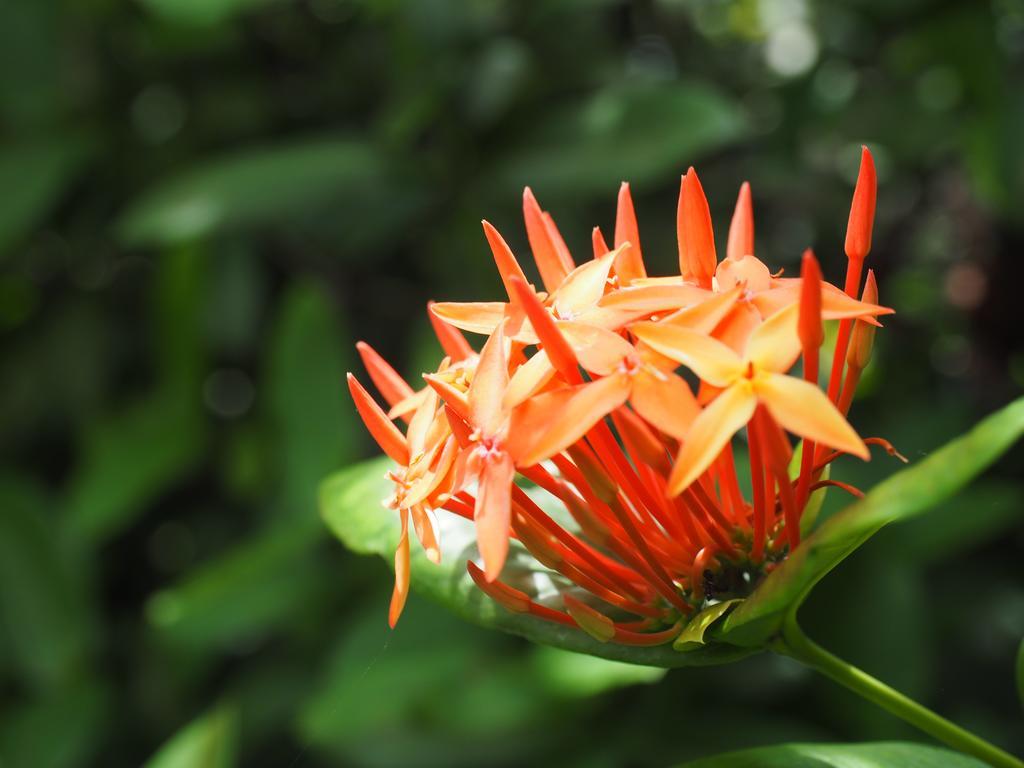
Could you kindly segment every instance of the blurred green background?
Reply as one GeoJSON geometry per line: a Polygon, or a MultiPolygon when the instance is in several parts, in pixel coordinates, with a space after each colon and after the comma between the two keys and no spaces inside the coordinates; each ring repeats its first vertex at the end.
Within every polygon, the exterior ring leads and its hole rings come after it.
{"type": "MultiPolygon", "coordinates": [[[[864,434],[884,434],[914,460],[1024,389],[1024,326],[1018,318],[1024,232],[1024,2],[685,0],[499,2],[495,0],[2,0],[0,22],[0,763],[6,768],[140,765],[177,734],[156,765],[334,766],[659,766],[729,748],[799,739],[918,738],[902,724],[782,659],[763,656],[730,667],[662,673],[581,659],[466,626],[414,596],[396,632],[385,626],[391,575],[382,561],[353,557],[328,537],[316,510],[316,483],[330,471],[374,452],[344,393],[343,372],[360,371],[352,343],[366,338],[412,378],[438,360],[423,308],[427,299],[501,298],[478,221],[485,216],[525,255],[519,200],[525,183],[552,212],[579,261],[596,223],[611,235],[618,181],[631,180],[649,268],[666,274],[675,262],[674,215],[679,173],[697,164],[722,243],[739,183],[753,183],[759,256],[792,274],[804,246],[814,246],[831,281],[843,281],[842,241],[860,143],[871,144],[881,184],[873,256],[883,302],[896,307],[851,418],[864,434]]],[[[1020,449],[945,510],[882,534],[823,583],[803,613],[811,635],[857,664],[1007,748],[1024,751],[1011,665],[1024,630],[1024,458],[1020,449]]],[[[898,468],[884,456],[867,466],[843,465],[837,476],[868,485],[898,468]]]]}

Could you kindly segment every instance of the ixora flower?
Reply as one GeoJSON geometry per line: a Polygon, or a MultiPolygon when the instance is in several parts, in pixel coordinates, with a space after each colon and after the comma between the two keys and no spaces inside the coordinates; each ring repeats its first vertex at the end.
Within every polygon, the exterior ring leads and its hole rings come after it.
{"type": "Polygon", "coordinates": [[[1022,764],[847,666],[807,640],[795,622],[796,610],[816,581],[885,523],[922,511],[966,483],[1024,432],[1024,402],[1017,402],[916,466],[900,473],[815,529],[816,514],[830,485],[859,498],[862,491],[830,478],[831,465],[846,456],[868,461],[871,445],[903,459],[883,438],[861,438],[846,419],[882,317],[894,311],[879,304],[875,275],[863,267],[871,246],[876,194],[875,164],[865,147],[847,229],[844,287],[825,283],[816,255],[805,251],[798,278],[774,272],[756,256],[750,186],[742,184],[722,261],[718,261],[708,202],[693,168],[682,177],[677,216],[679,271],[670,277],[648,275],[628,184],[620,188],[612,248],[595,227],[592,258],[577,265],[558,230],[528,188],[524,194],[524,222],[541,286],[532,285],[506,241],[486,220],[482,226],[506,294],[503,301],[429,304],[430,319],[445,354],[437,368],[412,387],[365,342],[357,348],[386,409],[349,373],[348,386],[363,422],[390,461],[385,474],[377,463],[347,471],[324,485],[325,516],[353,549],[394,555],[395,584],[388,621],[396,625],[412,582],[473,620],[563,647],[633,662],[666,666],[718,663],[767,648],[796,657],[912,720],[933,735],[998,765],[1022,764]],[[820,371],[825,322],[837,321],[830,371],[820,371]],[[397,512],[397,521],[364,505],[372,492],[397,512]],[[410,520],[424,557],[413,557],[410,520]]]}

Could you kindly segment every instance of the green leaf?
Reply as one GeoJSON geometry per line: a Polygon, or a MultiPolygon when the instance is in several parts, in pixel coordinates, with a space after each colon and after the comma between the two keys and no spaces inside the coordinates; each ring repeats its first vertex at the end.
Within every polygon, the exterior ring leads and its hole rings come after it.
{"type": "Polygon", "coordinates": [[[154,13],[167,21],[181,24],[197,26],[210,26],[220,24],[241,13],[279,0],[142,0],[142,4],[154,13]]]}
{"type": "Polygon", "coordinates": [[[719,620],[736,604],[742,602],[742,599],[731,599],[706,607],[690,620],[682,632],[673,643],[673,647],[678,651],[686,651],[705,644],[704,636],[708,629],[719,620]]]}
{"type": "Polygon", "coordinates": [[[345,371],[353,368],[351,336],[339,321],[326,288],[319,283],[300,281],[290,286],[283,298],[270,340],[268,365],[265,377],[282,475],[282,503],[290,510],[314,519],[319,481],[331,470],[353,459],[355,455],[356,418],[343,389],[345,371]]]}
{"type": "Polygon", "coordinates": [[[238,725],[234,711],[230,707],[221,706],[192,722],[161,747],[146,763],[144,768],[230,768],[236,764],[236,748],[238,725]]]}
{"type": "Polygon", "coordinates": [[[80,575],[74,570],[74,561],[61,546],[51,498],[33,483],[19,477],[0,477],[0,630],[6,637],[11,654],[11,661],[24,682],[37,689],[55,689],[77,676],[85,664],[96,629],[89,614],[90,602],[80,575]]]}
{"type": "Polygon", "coordinates": [[[287,522],[251,537],[228,552],[195,570],[183,584],[156,593],[148,601],[146,611],[149,622],[162,633],[177,642],[194,647],[224,647],[259,635],[280,624],[316,592],[318,576],[314,549],[321,536],[321,530],[311,520],[306,523],[287,522]]]}
{"type": "Polygon", "coordinates": [[[919,515],[957,492],[1008,449],[1024,432],[1024,397],[986,418],[968,433],[949,443],[922,461],[888,478],[864,497],[827,520],[792,553],[724,622],[721,635],[727,642],[750,646],[761,646],[776,633],[786,613],[801,604],[816,583],[886,524],[919,515]]]}
{"type": "Polygon", "coordinates": [[[669,84],[616,86],[605,88],[587,101],[570,105],[534,123],[502,160],[496,173],[499,180],[518,190],[530,183],[545,196],[613,191],[624,178],[639,186],[672,178],[701,155],[739,140],[747,131],[746,119],[739,107],[721,92],[698,82],[673,82],[669,84]]]}
{"type": "Polygon", "coordinates": [[[607,691],[639,684],[651,684],[660,681],[666,673],[666,669],[625,663],[567,651],[547,646],[537,646],[531,656],[531,667],[548,690],[560,696],[572,698],[583,698],[597,695],[607,691]]]}
{"type": "Polygon", "coordinates": [[[678,768],[854,768],[956,768],[983,768],[984,764],[977,760],[948,750],[917,744],[893,742],[880,742],[864,744],[786,744],[745,750],[701,759],[686,763],[678,768]]]}
{"type": "MultiPolygon", "coordinates": [[[[343,192],[349,199],[365,194],[367,187],[379,187],[384,168],[383,159],[365,142],[337,139],[307,139],[277,146],[248,150],[199,164],[159,184],[123,213],[118,223],[119,235],[126,244],[137,246],[173,243],[191,240],[215,233],[290,222],[310,212],[322,212],[331,204],[343,210],[338,199],[343,192]]],[[[357,220],[346,224],[359,225],[357,220]]]]}
{"type": "Polygon", "coordinates": [[[93,681],[83,681],[40,698],[4,709],[0,721],[0,765],[13,768],[28,766],[35,768],[77,768],[96,764],[98,750],[107,741],[114,699],[105,684],[93,681]]]}
{"type": "Polygon", "coordinates": [[[1018,650],[1016,665],[1016,679],[1018,694],[1021,701],[1022,707],[1024,707],[1024,640],[1022,640],[1018,650]]]}
{"type": "Polygon", "coordinates": [[[53,139],[21,144],[13,144],[0,149],[0,254],[38,224],[52,207],[81,168],[90,151],[88,143],[77,137],[58,137],[53,139]]]}
{"type": "MultiPolygon", "coordinates": [[[[473,623],[510,632],[547,645],[629,663],[668,667],[715,664],[735,660],[749,654],[753,650],[719,645],[703,646],[685,653],[676,652],[668,645],[649,648],[636,648],[610,643],[600,643],[580,630],[541,620],[533,616],[510,612],[496,604],[478,589],[466,572],[466,560],[477,557],[474,528],[471,523],[454,515],[440,515],[438,519],[442,549],[442,565],[432,564],[417,545],[412,546],[411,583],[413,588],[473,623]]],[[[398,515],[381,507],[381,501],[391,493],[390,482],[383,476],[392,463],[384,457],[350,467],[328,478],[321,487],[321,512],[328,526],[349,548],[358,553],[379,555],[391,563],[399,536],[398,515]]],[[[542,602],[558,595],[554,592],[538,593],[535,586],[536,563],[514,544],[503,575],[505,580],[542,602]]]]}

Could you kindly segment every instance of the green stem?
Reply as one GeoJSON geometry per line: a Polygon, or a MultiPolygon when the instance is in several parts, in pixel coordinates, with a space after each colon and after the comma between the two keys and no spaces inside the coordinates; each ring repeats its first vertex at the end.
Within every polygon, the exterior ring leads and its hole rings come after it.
{"type": "Polygon", "coordinates": [[[799,626],[793,611],[784,622],[776,650],[813,668],[840,684],[954,749],[977,758],[997,768],[1024,768],[1024,762],[949,721],[850,664],[839,659],[810,640],[799,626]]]}

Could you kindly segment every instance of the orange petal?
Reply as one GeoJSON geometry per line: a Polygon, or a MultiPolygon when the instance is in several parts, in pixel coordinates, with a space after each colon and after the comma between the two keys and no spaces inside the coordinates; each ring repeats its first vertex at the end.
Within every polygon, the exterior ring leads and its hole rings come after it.
{"type": "Polygon", "coordinates": [[[625,402],[630,392],[631,384],[629,377],[623,374],[617,374],[594,381],[541,394],[522,404],[512,414],[509,432],[508,449],[520,466],[527,467],[551,457],[579,440],[602,418],[625,402]]]}
{"type": "Polygon", "coordinates": [[[431,312],[445,322],[460,329],[475,333],[490,335],[505,317],[508,305],[502,302],[439,302],[431,305],[431,312]]]}
{"type": "Polygon", "coordinates": [[[414,413],[407,430],[406,437],[411,463],[417,460],[421,454],[427,450],[427,437],[437,409],[439,399],[436,391],[428,388],[427,395],[414,413]]]}
{"type": "Polygon", "coordinates": [[[799,307],[795,304],[777,313],[760,324],[752,333],[748,341],[746,356],[758,369],[776,372],[785,372],[794,364],[801,351],[801,344],[797,327],[799,315],[799,307]]]}
{"type": "Polygon", "coordinates": [[[435,334],[444,352],[454,363],[472,356],[475,352],[457,329],[443,321],[433,310],[436,302],[428,302],[428,317],[435,334]]]}
{"type": "Polygon", "coordinates": [[[557,316],[571,320],[576,314],[597,304],[604,294],[612,266],[617,253],[612,252],[586,263],[573,270],[558,289],[551,297],[551,303],[555,310],[557,316]]]}
{"type": "Polygon", "coordinates": [[[388,620],[389,626],[394,629],[406,602],[409,586],[409,579],[410,553],[408,531],[408,510],[403,508],[400,512],[401,520],[401,533],[399,543],[394,556],[395,582],[389,609],[388,620]]]}
{"type": "Polygon", "coordinates": [[[822,323],[822,276],[819,264],[812,251],[808,249],[803,253],[801,268],[801,291],[800,296],[798,330],[802,346],[805,350],[816,349],[821,346],[824,338],[822,323]]]}
{"type": "Polygon", "coordinates": [[[581,323],[559,322],[557,326],[573,350],[579,364],[588,371],[602,376],[606,376],[618,370],[624,359],[634,355],[635,351],[632,345],[616,333],[599,327],[581,323]]]}
{"type": "Polygon", "coordinates": [[[857,456],[865,460],[869,460],[869,452],[862,440],[827,397],[819,388],[803,380],[775,373],[767,373],[755,377],[754,384],[757,395],[780,425],[791,433],[857,456]]]}
{"type": "Polygon", "coordinates": [[[512,277],[526,280],[521,268],[511,250],[498,231],[485,219],[482,223],[484,232],[492,252],[499,274],[509,296],[510,300],[514,301],[509,283],[512,277]]]}
{"type": "Polygon", "coordinates": [[[429,514],[421,505],[417,504],[410,507],[411,514],[415,531],[428,559],[435,564],[439,564],[441,559],[440,550],[434,523],[429,514]]]}
{"type": "Polygon", "coordinates": [[[543,212],[529,187],[525,187],[523,194],[523,208],[528,240],[544,286],[550,292],[555,291],[564,280],[568,272],[565,264],[559,255],[545,223],[543,212]]]}
{"type": "Polygon", "coordinates": [[[696,306],[713,296],[712,292],[690,284],[656,284],[624,288],[609,293],[599,300],[600,307],[628,311],[643,311],[648,314],[677,310],[696,306]]]}
{"type": "Polygon", "coordinates": [[[822,310],[824,319],[862,318],[874,326],[879,324],[873,321],[873,316],[891,314],[895,311],[890,308],[880,306],[873,302],[865,300],[858,301],[831,284],[822,283],[822,310]]]}
{"type": "Polygon", "coordinates": [[[741,186],[728,235],[726,259],[730,260],[739,259],[745,256],[754,254],[754,224],[751,194],[749,183],[745,181],[741,186]]]}
{"type": "Polygon", "coordinates": [[[702,287],[710,288],[717,264],[711,217],[706,197],[695,171],[692,166],[682,180],[677,215],[677,230],[680,270],[681,274],[685,280],[692,280],[702,287]]]}
{"type": "Polygon", "coordinates": [[[496,435],[505,420],[501,402],[509,382],[508,369],[505,354],[505,341],[501,326],[499,326],[486,342],[481,352],[467,397],[469,407],[470,423],[484,435],[490,437],[496,435]]]}
{"type": "Polygon", "coordinates": [[[356,347],[371,379],[389,406],[393,406],[414,394],[413,390],[391,366],[366,342],[358,341],[356,347]]]}
{"type": "Polygon", "coordinates": [[[381,448],[391,459],[404,466],[409,463],[409,451],[406,439],[352,374],[348,372],[347,379],[350,392],[359,414],[371,435],[381,448]]]}
{"type": "Polygon", "coordinates": [[[688,384],[680,377],[672,373],[666,372],[653,373],[647,370],[642,370],[634,376],[630,402],[640,415],[659,430],[679,440],[685,438],[693,422],[701,411],[688,384]]]}
{"type": "Polygon", "coordinates": [[[554,320],[543,305],[534,290],[524,281],[512,280],[511,284],[519,302],[537,333],[540,342],[543,346],[556,370],[569,382],[574,383],[581,379],[577,366],[576,360],[572,349],[559,330],[554,320]]]}
{"type": "Polygon", "coordinates": [[[674,497],[687,488],[709,468],[736,432],[749,422],[755,411],[757,400],[749,383],[745,379],[727,388],[695,419],[681,448],[669,480],[668,493],[674,497]]]}
{"type": "Polygon", "coordinates": [[[443,401],[465,421],[471,421],[470,408],[466,393],[453,386],[443,378],[434,374],[425,374],[423,378],[431,389],[439,395],[443,401]]]}
{"type": "Polygon", "coordinates": [[[716,386],[727,386],[744,372],[742,360],[730,349],[719,341],[689,329],[663,323],[641,322],[630,326],[630,330],[642,341],[658,352],[688,367],[702,379],[716,386]]]}
{"type": "Polygon", "coordinates": [[[729,259],[718,264],[715,274],[716,282],[719,290],[728,290],[737,286],[742,286],[751,292],[756,293],[767,290],[772,286],[772,279],[770,271],[767,266],[753,255],[748,254],[735,259],[729,259]]]}
{"type": "Polygon", "coordinates": [[[873,158],[867,147],[863,145],[860,167],[851,208],[845,244],[845,252],[851,260],[863,260],[870,250],[876,202],[877,180],[873,158]]]}
{"type": "Polygon", "coordinates": [[[622,182],[618,195],[614,241],[617,248],[628,242],[631,247],[627,250],[623,251],[616,263],[615,270],[622,285],[627,285],[634,280],[646,277],[646,272],[643,262],[638,225],[628,182],[622,182]]]}
{"type": "Polygon", "coordinates": [[[514,464],[508,453],[502,451],[487,455],[483,460],[474,514],[479,549],[484,562],[485,577],[487,581],[495,581],[502,569],[508,552],[511,503],[511,488],[515,472],[514,464]]]}
{"type": "Polygon", "coordinates": [[[525,363],[516,369],[510,380],[503,399],[503,408],[509,411],[545,387],[555,375],[555,370],[545,350],[539,350],[525,363]]]}
{"type": "Polygon", "coordinates": [[[729,314],[744,290],[738,287],[731,290],[719,293],[712,293],[706,292],[704,300],[692,306],[681,309],[665,317],[661,323],[676,325],[709,335],[729,314]]]}

